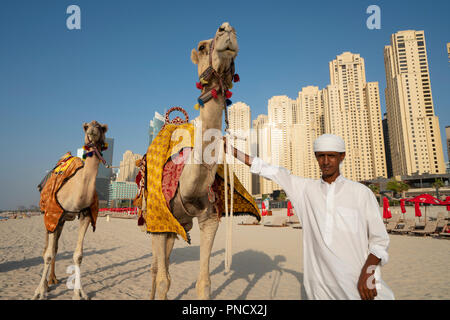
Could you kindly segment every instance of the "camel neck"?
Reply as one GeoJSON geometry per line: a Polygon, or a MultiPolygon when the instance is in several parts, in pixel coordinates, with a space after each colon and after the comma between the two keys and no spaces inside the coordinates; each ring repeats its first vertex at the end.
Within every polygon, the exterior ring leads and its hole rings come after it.
{"type": "Polygon", "coordinates": [[[219,96],[215,99],[212,99],[205,103],[204,107],[202,107],[200,114],[200,119],[202,122],[202,126],[203,132],[209,129],[217,129],[222,130],[222,119],[223,109],[225,101],[224,97],[219,96]]]}
{"type": "Polygon", "coordinates": [[[92,155],[94,156],[88,157],[85,160],[83,174],[84,172],[85,177],[93,177],[95,181],[95,179],[98,171],[99,163],[100,161],[96,155],[92,155]]]}

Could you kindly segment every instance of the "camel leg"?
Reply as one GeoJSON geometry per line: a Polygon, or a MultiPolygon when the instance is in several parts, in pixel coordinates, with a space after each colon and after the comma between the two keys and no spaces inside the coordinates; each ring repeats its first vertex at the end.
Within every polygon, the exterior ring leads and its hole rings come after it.
{"type": "Polygon", "coordinates": [[[209,215],[211,216],[199,217],[198,220],[200,231],[200,269],[199,276],[197,281],[196,286],[197,295],[199,299],[205,300],[210,298],[211,284],[209,272],[209,268],[211,252],[219,222],[216,215],[209,215]]]}
{"type": "Polygon", "coordinates": [[[169,280],[169,284],[171,280],[169,270],[170,261],[170,257],[176,238],[177,237],[173,234],[168,234],[167,238],[166,247],[166,268],[167,276],[169,280]]]}
{"type": "Polygon", "coordinates": [[[151,297],[156,295],[157,300],[167,300],[167,293],[169,289],[170,285],[170,279],[168,275],[167,256],[167,242],[169,235],[166,233],[153,233],[152,237],[153,259],[155,260],[153,264],[152,271],[153,278],[151,297]]]}
{"type": "Polygon", "coordinates": [[[61,228],[59,228],[56,230],[54,231],[58,234],[56,234],[55,245],[55,254],[52,260],[51,265],[50,273],[48,281],[48,284],[58,284],[59,282],[55,274],[55,263],[56,257],[58,250],[58,245],[59,239],[61,235],[64,226],[64,222],[61,226],[61,228]]]}
{"type": "MultiPolygon", "coordinates": [[[[39,284],[37,288],[34,293],[33,300],[38,299],[45,299],[47,296],[47,289],[48,287],[47,278],[50,265],[55,255],[55,251],[57,231],[56,230],[52,233],[50,233],[46,230],[47,235],[46,236],[46,244],[43,255],[44,267],[41,279],[39,284]]],[[[57,229],[61,227],[58,226],[57,229]]]]}
{"type": "MultiPolygon", "coordinates": [[[[152,245],[153,252],[151,270],[151,283],[152,281],[150,295],[150,300],[154,300],[155,299],[156,285],[156,277],[158,269],[157,264],[157,259],[155,247],[156,246],[152,245]]],[[[152,238],[152,242],[153,244],[155,243],[152,238]]]]}
{"type": "Polygon", "coordinates": [[[90,215],[84,215],[83,212],[80,216],[80,224],[78,237],[77,244],[73,257],[73,261],[76,267],[75,272],[78,272],[78,279],[76,279],[75,283],[73,299],[76,300],[85,299],[89,299],[85,292],[83,290],[81,284],[81,273],[80,268],[83,256],[83,244],[85,235],[90,223],[91,219],[90,215]]]}
{"type": "MultiPolygon", "coordinates": [[[[158,265],[157,250],[155,250],[156,245],[153,245],[153,258],[151,270],[152,278],[152,285],[150,295],[150,300],[154,300],[155,299],[156,287],[156,280],[158,268],[158,265]]],[[[166,263],[165,261],[167,277],[169,281],[169,285],[171,280],[170,277],[169,269],[170,259],[170,255],[172,251],[176,237],[175,235],[169,235],[167,236],[166,247],[166,263]]]]}

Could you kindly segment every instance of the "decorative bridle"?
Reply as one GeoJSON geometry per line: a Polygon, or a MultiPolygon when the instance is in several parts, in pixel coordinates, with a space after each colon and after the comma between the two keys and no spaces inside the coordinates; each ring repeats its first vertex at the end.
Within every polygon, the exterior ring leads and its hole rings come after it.
{"type": "Polygon", "coordinates": [[[86,159],[87,157],[91,157],[95,154],[98,158],[107,168],[110,167],[106,164],[106,160],[103,157],[102,151],[104,151],[108,149],[108,144],[104,141],[103,141],[97,145],[97,144],[93,143],[89,138],[87,135],[88,143],[83,146],[83,149],[87,152],[83,155],[83,159],[86,159]]]}
{"type": "Polygon", "coordinates": [[[210,44],[210,48],[208,53],[209,57],[209,67],[199,76],[199,80],[196,84],[197,89],[201,90],[202,94],[198,97],[198,103],[193,107],[198,110],[200,107],[204,107],[205,103],[213,99],[217,99],[219,95],[224,97],[224,104],[226,131],[229,128],[227,108],[233,103],[230,99],[233,93],[229,89],[233,88],[233,82],[239,82],[240,78],[238,74],[235,73],[235,66],[233,58],[229,68],[222,73],[218,73],[212,66],[212,55],[215,43],[215,39],[213,39],[210,44]],[[213,78],[216,78],[218,83],[218,87],[213,87],[212,82],[213,78]],[[227,76],[231,76],[231,80],[228,84],[226,80],[227,76]]]}

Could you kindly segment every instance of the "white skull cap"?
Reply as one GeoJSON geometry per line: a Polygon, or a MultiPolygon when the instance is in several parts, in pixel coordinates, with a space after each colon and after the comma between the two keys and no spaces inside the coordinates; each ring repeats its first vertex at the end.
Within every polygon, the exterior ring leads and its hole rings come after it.
{"type": "Polygon", "coordinates": [[[345,144],[344,140],[340,137],[336,135],[332,134],[323,134],[314,141],[314,152],[345,152],[345,144]]]}

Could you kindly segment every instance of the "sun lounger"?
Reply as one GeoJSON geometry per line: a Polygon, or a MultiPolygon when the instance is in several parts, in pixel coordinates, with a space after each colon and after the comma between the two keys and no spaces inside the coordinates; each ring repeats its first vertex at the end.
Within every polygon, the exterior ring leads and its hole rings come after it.
{"type": "Polygon", "coordinates": [[[414,230],[415,222],[413,219],[408,219],[407,221],[403,223],[399,223],[395,228],[391,230],[392,233],[401,234],[405,234],[414,230]]]}
{"type": "Polygon", "coordinates": [[[277,216],[270,222],[268,222],[263,225],[266,227],[286,227],[287,225],[287,218],[283,216],[277,216]]]}
{"type": "Polygon", "coordinates": [[[436,232],[437,225],[437,221],[431,221],[426,224],[424,229],[422,230],[415,230],[411,231],[412,234],[419,235],[428,235],[432,234],[436,232]]]}
{"type": "Polygon", "coordinates": [[[445,220],[447,216],[447,214],[443,212],[438,212],[436,219],[437,221],[441,220],[445,220]]]}
{"type": "Polygon", "coordinates": [[[386,224],[386,228],[387,232],[391,232],[396,227],[398,223],[397,221],[389,221],[387,225],[386,224]]]}
{"type": "Polygon", "coordinates": [[[439,233],[443,232],[443,231],[447,225],[448,221],[443,218],[437,221],[437,225],[436,232],[439,233]]]}
{"type": "Polygon", "coordinates": [[[294,214],[293,216],[288,217],[287,223],[290,224],[299,224],[300,222],[298,216],[294,214]]]}
{"type": "Polygon", "coordinates": [[[450,239],[450,228],[447,227],[449,226],[445,226],[443,230],[445,231],[443,232],[441,232],[439,233],[439,237],[444,238],[450,239]]]}

